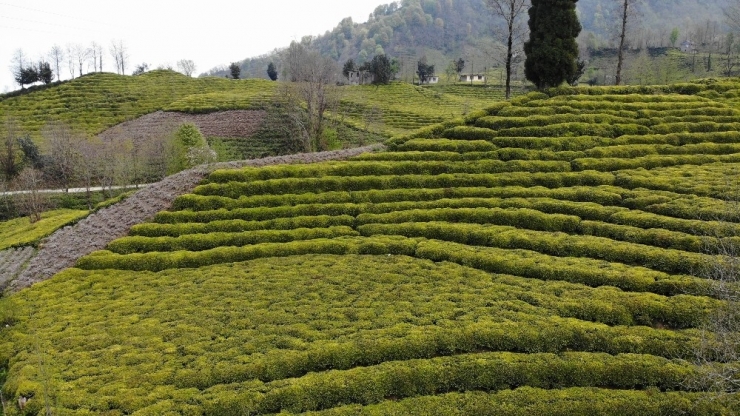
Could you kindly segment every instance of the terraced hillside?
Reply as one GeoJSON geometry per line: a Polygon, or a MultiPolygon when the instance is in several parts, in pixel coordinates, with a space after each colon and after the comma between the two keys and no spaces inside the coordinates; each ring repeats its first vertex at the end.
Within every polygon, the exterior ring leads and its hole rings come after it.
{"type": "Polygon", "coordinates": [[[215,171],[193,193],[177,198],[172,209],[163,213],[51,279],[3,300],[7,327],[0,330],[2,358],[9,366],[3,393],[12,400],[10,414],[18,414],[17,398],[28,398],[25,411],[33,414],[48,406],[64,414],[267,414],[280,412],[337,415],[379,414],[614,415],[737,414],[739,401],[710,401],[691,379],[710,370],[737,364],[692,365],[697,346],[714,338],[698,329],[704,318],[722,306],[701,271],[719,258],[705,249],[716,239],[735,244],[740,218],[731,215],[740,165],[740,112],[726,99],[709,99],[733,90],[730,84],[708,83],[660,88],[564,89],[530,95],[388,142],[389,151],[362,155],[352,161],[215,171]]]}

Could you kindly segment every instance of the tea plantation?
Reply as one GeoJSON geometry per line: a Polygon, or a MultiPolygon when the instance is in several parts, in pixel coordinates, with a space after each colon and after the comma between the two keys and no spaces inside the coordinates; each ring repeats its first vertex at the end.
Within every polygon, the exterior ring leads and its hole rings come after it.
{"type": "Polygon", "coordinates": [[[740,216],[734,208],[740,177],[740,111],[735,106],[736,83],[708,82],[664,87],[566,88],[528,95],[388,141],[388,151],[366,154],[350,161],[213,171],[206,181],[149,222],[134,226],[129,235],[78,261],[76,267],[2,300],[0,360],[8,365],[3,397],[10,398],[7,414],[36,414],[48,408],[59,414],[216,415],[299,413],[322,415],[450,414],[465,415],[730,415],[740,411],[736,395],[713,401],[694,380],[709,371],[732,370],[738,363],[692,364],[698,346],[717,340],[699,328],[704,320],[721,306],[702,270],[722,259],[706,249],[716,242],[739,244],[740,216]],[[22,412],[16,403],[20,397],[28,400],[22,412]]]}

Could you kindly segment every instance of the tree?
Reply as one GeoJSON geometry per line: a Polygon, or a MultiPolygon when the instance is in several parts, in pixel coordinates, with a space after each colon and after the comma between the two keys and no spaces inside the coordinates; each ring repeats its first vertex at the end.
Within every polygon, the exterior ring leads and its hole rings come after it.
{"type": "Polygon", "coordinates": [[[26,66],[20,70],[20,73],[16,75],[15,80],[22,88],[26,85],[33,84],[39,81],[39,74],[36,68],[32,66],[26,66]]]}
{"type": "Polygon", "coordinates": [[[191,60],[181,59],[183,60],[178,61],[177,64],[178,69],[184,74],[189,77],[192,77],[196,70],[196,64],[191,60]]]}
{"type": "Polygon", "coordinates": [[[348,59],[343,66],[342,73],[345,78],[349,79],[350,75],[350,73],[357,71],[357,66],[354,60],[352,59],[348,59]]]}
{"type": "Polygon", "coordinates": [[[50,177],[54,179],[56,183],[68,191],[74,180],[79,159],[79,155],[76,151],[76,143],[80,140],[68,126],[59,122],[49,122],[42,131],[42,134],[49,146],[49,164],[47,167],[47,171],[50,177]]]}
{"type": "Polygon", "coordinates": [[[5,179],[10,180],[14,178],[21,170],[21,166],[22,156],[19,151],[18,140],[20,133],[20,128],[16,119],[8,117],[2,122],[2,130],[0,130],[2,134],[2,141],[0,144],[0,168],[5,179]]]}
{"type": "Polygon", "coordinates": [[[448,66],[445,70],[445,74],[447,79],[447,82],[450,83],[454,77],[458,76],[456,61],[451,61],[448,66]]]}
{"type": "MultiPolygon", "coordinates": [[[[297,121],[302,118],[304,127],[308,137],[308,150],[317,151],[327,150],[327,144],[324,136],[325,114],[328,109],[337,105],[339,101],[338,97],[339,91],[336,87],[338,69],[336,63],[330,58],[322,56],[317,50],[311,49],[312,38],[304,38],[300,43],[293,41],[285,53],[285,63],[290,79],[293,83],[284,92],[290,99],[286,101],[295,103],[297,98],[301,99],[306,108],[304,117],[295,117],[297,121]]],[[[296,110],[297,108],[294,104],[291,109],[296,110]]]]}
{"type": "Polygon", "coordinates": [[[579,51],[576,39],[581,30],[581,26],[576,15],[576,0],[532,0],[529,12],[529,22],[530,34],[529,41],[525,42],[524,49],[526,54],[525,67],[525,76],[540,89],[558,86],[567,80],[572,78],[577,69],[577,63],[579,51]]]}
{"type": "Polygon", "coordinates": [[[230,74],[232,79],[240,79],[241,69],[238,63],[232,62],[229,67],[230,74]]]}
{"type": "Polygon", "coordinates": [[[522,22],[524,11],[529,6],[530,0],[486,0],[488,7],[492,9],[496,17],[503,19],[505,26],[505,39],[503,39],[506,46],[505,65],[506,76],[505,89],[505,98],[508,100],[511,96],[511,89],[512,67],[515,59],[521,46],[522,37],[525,32],[525,28],[522,22]]]}
{"type": "Polygon", "coordinates": [[[103,46],[96,42],[92,42],[89,49],[93,62],[92,61],[93,67],[93,72],[97,71],[99,72],[103,72],[103,46]]]}
{"type": "Polygon", "coordinates": [[[126,46],[122,40],[115,41],[111,41],[110,52],[116,64],[116,69],[118,74],[125,75],[125,70],[128,60],[128,50],[126,46]]]}
{"type": "Polygon", "coordinates": [[[21,83],[24,79],[23,72],[27,65],[26,59],[26,55],[22,49],[17,49],[13,55],[11,69],[12,74],[15,81],[21,86],[22,90],[27,83],[21,83]]]}
{"type": "Polygon", "coordinates": [[[673,28],[673,29],[671,32],[669,40],[670,40],[671,47],[675,47],[675,45],[679,37],[679,33],[680,33],[678,28],[673,28]]]}
{"type": "Polygon", "coordinates": [[[14,188],[18,191],[23,191],[16,196],[16,203],[22,215],[27,215],[31,223],[35,223],[41,220],[41,215],[50,205],[48,194],[39,191],[43,190],[44,182],[44,177],[41,171],[31,168],[25,168],[14,181],[14,188]]]}
{"type": "Polygon", "coordinates": [[[65,60],[64,54],[64,50],[58,45],[54,45],[49,52],[47,56],[51,62],[54,66],[54,74],[56,74],[57,79],[61,81],[61,63],[65,60]]]}
{"type": "Polygon", "coordinates": [[[391,60],[386,55],[382,54],[374,57],[369,63],[368,70],[373,76],[373,84],[378,85],[385,85],[389,84],[394,75],[392,69],[391,60]]]}
{"type": "Polygon", "coordinates": [[[149,71],[149,66],[146,62],[141,64],[137,65],[132,73],[133,76],[141,75],[142,74],[148,71],[149,71]]]}
{"type": "Polygon", "coordinates": [[[90,54],[90,50],[81,44],[74,45],[74,56],[79,69],[79,74],[81,77],[84,73],[84,65],[88,58],[90,54]]]}
{"type": "Polygon", "coordinates": [[[570,86],[577,86],[578,82],[585,72],[586,66],[586,62],[582,60],[578,59],[577,61],[576,70],[566,81],[570,86]]]}
{"type": "Polygon", "coordinates": [[[622,79],[622,73],[624,58],[625,43],[628,29],[628,24],[632,11],[631,13],[632,6],[639,0],[619,0],[621,4],[620,11],[620,16],[621,29],[619,35],[618,57],[618,61],[615,82],[616,85],[621,85],[622,79]]]}
{"type": "Polygon", "coordinates": [[[75,77],[75,68],[74,49],[74,45],[68,43],[66,46],[66,50],[67,66],[70,73],[70,79],[74,79],[75,77]]]}
{"type": "Polygon", "coordinates": [[[461,74],[465,67],[465,61],[461,58],[457,59],[459,60],[453,62],[454,68],[455,71],[458,76],[461,74]]]}
{"type": "Polygon", "coordinates": [[[42,61],[38,63],[37,75],[38,81],[40,81],[47,85],[53,81],[54,77],[54,73],[49,62],[42,61]]]}
{"type": "Polygon", "coordinates": [[[278,73],[275,64],[272,62],[270,62],[267,69],[267,74],[271,81],[277,81],[278,79],[278,73]]]}
{"type": "Polygon", "coordinates": [[[417,63],[417,74],[420,80],[420,84],[424,84],[434,75],[435,71],[435,66],[427,64],[427,57],[423,56],[417,63]]]}

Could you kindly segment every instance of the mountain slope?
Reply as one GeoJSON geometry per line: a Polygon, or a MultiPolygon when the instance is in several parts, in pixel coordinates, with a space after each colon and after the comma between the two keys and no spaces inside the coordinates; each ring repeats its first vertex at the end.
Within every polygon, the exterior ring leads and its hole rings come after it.
{"type": "MultiPolygon", "coordinates": [[[[500,50],[495,45],[495,33],[502,33],[503,29],[482,0],[407,0],[378,7],[367,23],[357,24],[349,18],[339,23],[335,28],[316,38],[313,45],[324,54],[342,63],[351,58],[362,62],[382,52],[399,59],[403,64],[401,78],[410,80],[415,70],[416,61],[424,55],[436,66],[437,72],[443,73],[451,59],[464,58],[467,62],[466,72],[477,71],[501,65],[500,50]]],[[[696,1],[692,0],[644,0],[638,4],[632,32],[637,42],[646,43],[653,47],[669,45],[670,33],[674,27],[679,29],[681,41],[690,37],[696,41],[709,35],[707,21],[718,23],[716,31],[721,34],[722,10],[727,0],[696,1]]],[[[615,9],[619,2],[612,0],[580,0],[577,4],[580,19],[584,29],[583,39],[590,45],[612,46],[618,20],[615,9]]],[[[279,50],[270,54],[242,61],[242,73],[251,77],[266,78],[266,69],[269,62],[281,63],[279,50]]],[[[208,74],[222,76],[227,73],[222,69],[214,69],[208,74]]]]}

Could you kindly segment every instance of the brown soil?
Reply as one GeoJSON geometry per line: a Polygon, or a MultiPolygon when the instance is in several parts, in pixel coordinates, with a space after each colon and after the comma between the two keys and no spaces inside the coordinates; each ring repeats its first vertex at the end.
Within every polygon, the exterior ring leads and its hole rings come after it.
{"type": "Polygon", "coordinates": [[[370,151],[382,149],[382,144],[373,146],[329,152],[301,154],[234,162],[228,162],[198,167],[170,176],[159,182],[146,187],[119,203],[99,211],[76,224],[59,230],[44,241],[38,253],[30,262],[29,266],[9,285],[11,292],[15,292],[47,279],[59,272],[74,265],[79,258],[106,247],[110,242],[127,234],[132,226],[150,220],[156,213],[170,208],[176,197],[191,191],[214,169],[235,168],[250,166],[256,167],[283,164],[306,163],[346,159],[370,151]]]}
{"type": "Polygon", "coordinates": [[[115,126],[101,133],[99,137],[105,140],[118,140],[125,139],[146,140],[166,137],[171,134],[181,125],[185,123],[193,123],[199,128],[205,137],[240,138],[249,138],[257,132],[261,126],[266,115],[266,111],[258,110],[234,110],[205,114],[190,114],[175,112],[168,112],[158,111],[115,126]]]}
{"type": "Polygon", "coordinates": [[[32,247],[23,247],[25,248],[9,249],[0,252],[0,288],[4,287],[19,274],[22,269],[33,255],[36,250],[32,247]]]}

